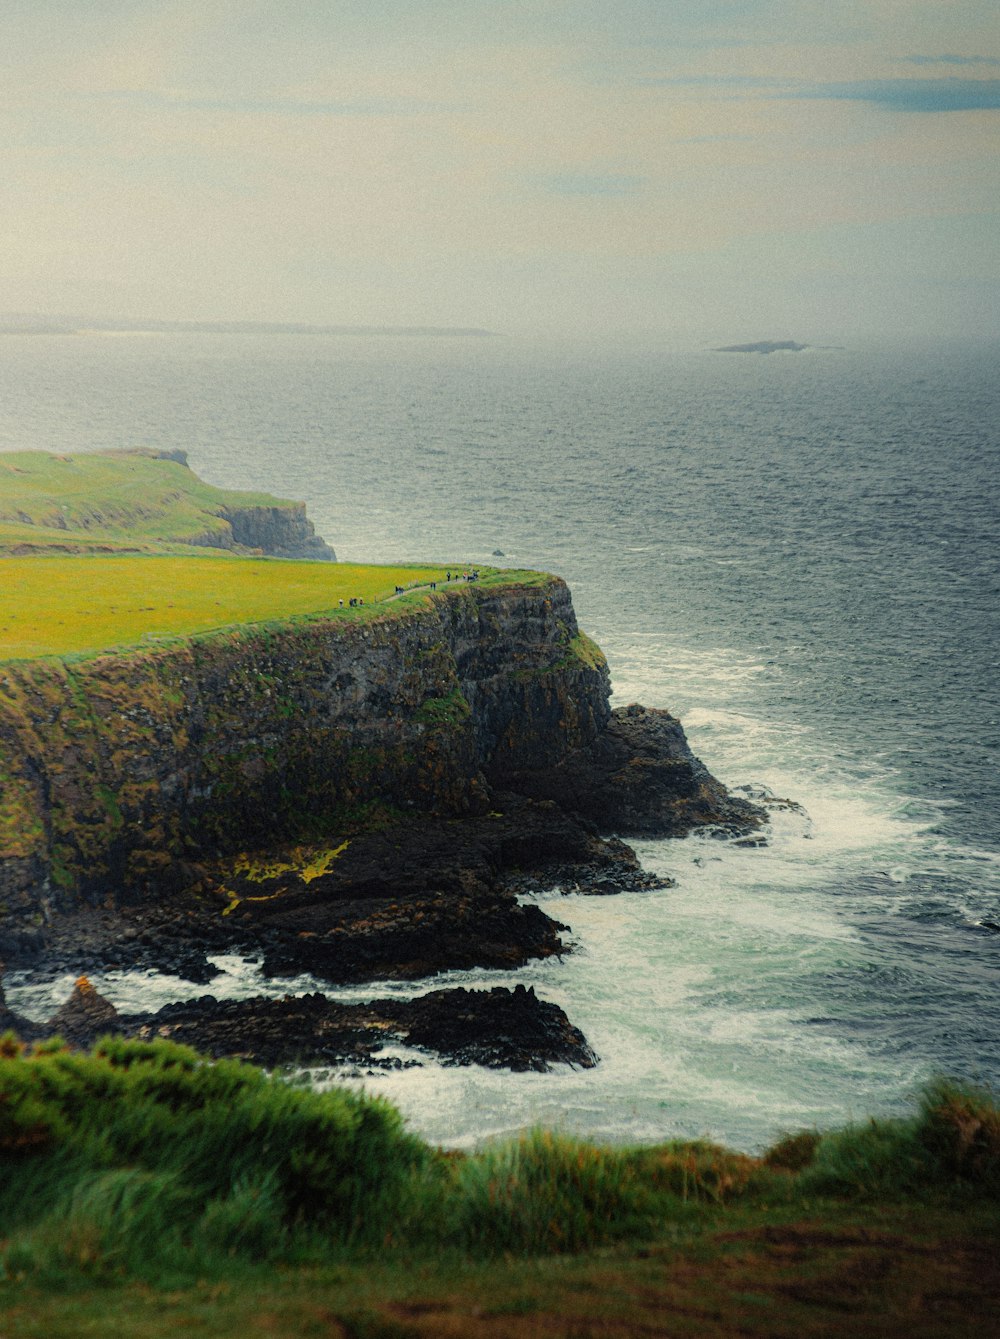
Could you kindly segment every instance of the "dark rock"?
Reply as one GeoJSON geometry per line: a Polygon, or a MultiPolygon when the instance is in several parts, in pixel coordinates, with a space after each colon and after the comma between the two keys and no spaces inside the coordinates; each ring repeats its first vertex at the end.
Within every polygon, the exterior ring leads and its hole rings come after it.
{"type": "Polygon", "coordinates": [[[558,933],[567,928],[544,914],[536,905],[520,906],[512,895],[499,894],[478,896],[454,895],[332,904],[275,916],[268,923],[276,931],[265,947],[263,970],[267,976],[285,976],[308,972],[329,982],[355,982],[378,979],[414,979],[450,969],[493,968],[514,969],[532,958],[559,955],[566,949],[558,933]]]}
{"type": "Polygon", "coordinates": [[[120,1020],[117,1010],[110,1002],[97,992],[87,977],[81,976],[77,981],[68,1000],[48,1021],[47,1028],[50,1033],[61,1036],[67,1041],[76,1045],[88,1045],[103,1033],[116,1030],[120,1020]]]}
{"type": "Polygon", "coordinates": [[[279,507],[224,507],[220,513],[231,527],[231,541],[236,547],[257,551],[274,557],[335,561],[336,557],[333,549],[322,539],[315,534],[313,523],[307,519],[304,504],[286,505],[279,507]]]}
{"type": "Polygon", "coordinates": [[[432,992],[408,1004],[403,1016],[408,1026],[407,1040],[411,1045],[429,1047],[445,1055],[453,1064],[475,1064],[518,1071],[548,1069],[553,1061],[590,1068],[598,1061],[582,1034],[556,1005],[537,999],[533,989],[518,985],[512,991],[497,986],[488,992],[457,989],[432,992]]]}
{"type": "Polygon", "coordinates": [[[401,1043],[435,1053],[456,1065],[478,1064],[494,1068],[547,1070],[553,1062],[592,1067],[597,1061],[583,1036],[557,1005],[537,999],[533,991],[518,985],[513,991],[498,987],[489,991],[439,990],[410,1001],[382,1000],[356,1005],[341,1004],[315,993],[296,998],[219,1001],[209,996],[193,1001],[168,1005],[154,1014],[120,1018],[119,1029],[139,1038],[166,1037],[215,1057],[234,1056],[270,1067],[294,1064],[403,1064],[395,1058],[380,1059],[379,1053],[387,1043],[401,1043]]]}
{"type": "Polygon", "coordinates": [[[291,868],[281,876],[252,880],[246,874],[193,871],[201,890],[158,903],[129,905],[117,910],[89,908],[58,919],[48,927],[46,967],[50,973],[101,969],[152,970],[207,984],[219,973],[207,954],[237,952],[260,959],[267,976],[288,976],[307,971],[328,982],[418,978],[454,968],[518,968],[530,960],[568,951],[562,936],[567,927],[534,904],[520,905],[517,896],[556,886],[566,893],[602,895],[670,886],[643,871],[632,849],[618,839],[600,839],[590,820],[564,812],[550,801],[533,801],[510,793],[494,796],[498,809],[461,819],[407,818],[379,831],[357,834],[325,874],[307,879],[291,868]]]}
{"type": "Polygon", "coordinates": [[[728,353],[747,353],[767,355],[776,352],[799,352],[808,349],[808,345],[789,340],[763,340],[747,343],[718,347],[712,351],[728,353]]]}
{"type": "Polygon", "coordinates": [[[601,830],[636,836],[682,836],[698,828],[715,828],[734,835],[757,829],[767,819],[764,809],[730,794],[692,753],[680,722],[666,711],[633,705],[615,710],[606,728],[588,745],[574,751],[554,767],[519,773],[511,782],[520,793],[555,802],[562,810],[579,813],[600,826],[601,830]]]}

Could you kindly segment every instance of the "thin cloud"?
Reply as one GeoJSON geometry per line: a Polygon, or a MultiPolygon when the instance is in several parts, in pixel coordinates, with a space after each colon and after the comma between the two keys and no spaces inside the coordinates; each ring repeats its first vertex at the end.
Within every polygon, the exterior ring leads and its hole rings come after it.
{"type": "Polygon", "coordinates": [[[977,65],[994,66],[1000,66],[1000,58],[979,55],[971,56],[954,54],[924,55],[914,54],[903,58],[905,62],[919,66],[936,65],[971,66],[977,65]]]}
{"type": "Polygon", "coordinates": [[[772,89],[776,87],[794,87],[796,81],[763,76],[737,76],[690,75],[686,76],[662,76],[633,77],[629,79],[630,86],[641,87],[665,87],[716,88],[736,91],[741,90],[772,89]]]}
{"type": "Polygon", "coordinates": [[[153,110],[186,110],[220,112],[240,115],[318,117],[412,116],[445,111],[445,105],[415,99],[369,98],[339,101],[309,101],[290,99],[251,99],[203,97],[186,94],[178,94],[126,89],[81,95],[89,101],[110,101],[129,104],[153,110]]]}
{"type": "Polygon", "coordinates": [[[788,99],[824,99],[867,102],[892,110],[923,113],[934,113],[977,110],[1000,110],[1000,79],[963,79],[956,76],[937,79],[891,79],[823,84],[805,87],[793,92],[782,93],[777,96],[788,99]]]}

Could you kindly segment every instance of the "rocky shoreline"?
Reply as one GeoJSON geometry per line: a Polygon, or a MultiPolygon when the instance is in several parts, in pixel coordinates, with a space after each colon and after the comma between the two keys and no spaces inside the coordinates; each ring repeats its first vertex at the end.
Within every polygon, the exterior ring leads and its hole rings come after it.
{"type": "Polygon", "coordinates": [[[45,980],[120,970],[178,977],[211,991],[220,954],[255,962],[270,990],[305,974],[324,989],[302,999],[180,1002],[153,1016],[125,1016],[87,990],[43,1025],[7,1012],[2,1024],[31,1039],[58,1033],[80,1045],[104,1030],[179,1037],[215,1055],[237,1055],[267,1063],[377,1063],[389,1037],[454,1061],[523,1068],[595,1062],[587,1044],[561,1010],[525,991],[439,992],[406,1004],[340,1005],[325,992],[379,981],[422,981],[451,970],[513,970],[568,951],[567,927],[523,894],[549,889],[596,895],[660,889],[623,839],[705,831],[735,840],[755,840],[764,811],[728,792],[692,754],[679,722],[667,712],[635,705],[611,711],[608,667],[598,647],[580,632],[566,583],[544,573],[502,573],[425,594],[409,605],[264,625],[244,625],[158,647],[79,658],[10,661],[0,670],[0,967],[45,980]]]}
{"type": "Polygon", "coordinates": [[[447,1061],[524,1070],[564,1063],[588,1067],[597,1061],[587,1042],[560,1008],[523,989],[438,990],[413,1000],[344,1004],[319,993],[281,999],[218,1000],[210,995],[166,1006],[154,1014],[122,1015],[86,983],[87,974],[111,970],[156,971],[207,986],[220,974],[211,956],[234,953],[255,961],[271,982],[307,973],[330,987],[388,980],[421,980],[452,969],[517,969],[530,960],[570,952],[565,925],[518,895],[553,886],[573,895],[609,895],[670,887],[643,870],[634,852],[620,837],[601,837],[597,824],[632,834],[678,836],[697,828],[735,840],[759,828],[765,816],[759,808],[729,794],[691,754],[679,723],[666,713],[635,706],[616,711],[593,743],[547,769],[505,778],[519,789],[488,791],[488,809],[475,815],[403,817],[356,834],[324,872],[310,874],[293,863],[268,877],[191,862],[185,869],[183,891],[155,901],[125,898],[112,907],[78,906],[18,941],[7,934],[5,963],[44,980],[71,973],[84,979],[69,1002],[44,1024],[29,1022],[2,1006],[0,1025],[32,1041],[57,1034],[80,1046],[109,1031],[142,1038],[171,1037],[214,1056],[236,1056],[269,1066],[321,1064],[364,1067],[398,1063],[381,1055],[387,1046],[402,1043],[447,1061]]]}
{"type": "MultiPolygon", "coordinates": [[[[554,888],[581,896],[669,887],[647,874],[622,837],[681,836],[697,829],[751,841],[764,813],[732,795],[692,755],[678,720],[638,705],[611,711],[608,668],[600,650],[579,628],[566,583],[546,573],[488,569],[481,580],[432,585],[392,604],[347,611],[342,598],[306,618],[235,624],[205,633],[75,656],[15,657],[0,664],[0,968],[45,983],[70,975],[81,981],[71,1000],[44,1023],[21,1017],[0,1001],[0,1025],[31,1041],[55,1035],[82,1046],[106,1031],[186,1040],[212,1056],[235,1055],[267,1064],[379,1065],[390,1040],[457,1062],[523,1068],[595,1063],[590,1047],[561,1010],[526,990],[433,991],[405,1003],[339,1004],[324,991],[385,981],[423,981],[452,970],[506,970],[571,951],[566,927],[524,894],[554,888]],[[269,990],[304,975],[325,988],[298,999],[218,1000],[209,995],[150,1014],[121,1014],[87,979],[112,971],[151,973],[211,989],[225,954],[256,964],[269,990]]],[[[28,553],[125,544],[138,519],[149,552],[183,543],[287,557],[334,559],[297,502],[212,488],[190,472],[184,452],[141,451],[70,457],[23,453],[9,460],[5,504],[28,553]]]]}
{"type": "Polygon", "coordinates": [[[591,1069],[598,1060],[584,1037],[557,1005],[538,999],[533,989],[496,987],[490,990],[440,989],[409,1000],[379,999],[361,1004],[343,1004],[315,991],[296,997],[219,1000],[210,995],[169,1004],[154,1012],[122,1014],[82,976],[64,1005],[44,1023],[34,1023],[7,1007],[0,989],[0,1029],[30,1043],[57,1036],[73,1047],[88,1047],[107,1034],[146,1041],[163,1039],[190,1046],[214,1058],[236,1058],[269,1068],[332,1066],[356,1075],[421,1064],[417,1058],[404,1059],[384,1052],[400,1045],[430,1054],[447,1064],[488,1066],[516,1071],[545,1071],[556,1063],[591,1069]]]}

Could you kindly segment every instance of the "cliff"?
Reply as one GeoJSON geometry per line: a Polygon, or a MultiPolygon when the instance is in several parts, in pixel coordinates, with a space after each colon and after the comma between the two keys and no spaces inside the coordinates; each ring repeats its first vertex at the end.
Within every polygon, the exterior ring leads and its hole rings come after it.
{"type": "MultiPolygon", "coordinates": [[[[280,505],[265,505],[221,506],[218,515],[230,529],[221,531],[221,547],[277,557],[329,561],[335,560],[335,553],[323,539],[316,535],[312,523],[307,519],[305,503],[284,503],[280,505]]],[[[215,533],[208,540],[192,539],[191,543],[215,544],[215,533]]]]}
{"type": "Polygon", "coordinates": [[[242,554],[333,560],[336,554],[315,532],[302,504],[264,494],[218,489],[202,481],[189,469],[185,452],[141,449],[64,456],[32,451],[0,454],[0,555],[107,552],[184,552],[180,546],[206,546],[242,554]]]}
{"type": "MultiPolygon", "coordinates": [[[[299,859],[296,888],[353,896],[416,880],[416,855],[424,820],[477,819],[476,861],[526,865],[535,849],[577,858],[595,821],[606,830],[683,831],[701,823],[754,825],[754,816],[685,755],[666,766],[669,796],[655,777],[642,803],[625,776],[651,778],[633,739],[621,745],[621,730],[660,732],[671,717],[639,709],[611,715],[605,658],[578,628],[568,588],[559,578],[538,576],[518,582],[461,583],[412,603],[369,610],[356,622],[330,615],[305,622],[251,626],[114,654],[0,664],[0,947],[10,954],[39,927],[83,907],[159,903],[193,887],[220,889],[237,906],[233,878],[268,886],[299,859]],[[394,825],[409,832],[396,840],[396,865],[384,878],[360,867],[360,842],[344,855],[356,834],[394,825]],[[495,810],[514,811],[505,791],[534,798],[504,829],[495,810]],[[585,817],[562,836],[557,814],[571,810],[585,817]],[[307,852],[268,864],[261,854],[295,847],[307,852]],[[353,868],[353,891],[334,886],[341,868],[353,868]],[[565,777],[591,777],[568,798],[565,777]]],[[[456,837],[434,852],[435,889],[448,888],[449,850],[456,837]]],[[[483,888],[489,880],[465,874],[452,880],[455,889],[483,888]]]]}
{"type": "Polygon", "coordinates": [[[608,718],[606,667],[580,636],[567,587],[554,578],[537,587],[456,587],[417,610],[351,623],[329,619],[299,625],[248,627],[171,645],[83,659],[11,662],[0,668],[0,896],[8,918],[51,912],[118,894],[143,895],[175,882],[183,865],[282,843],[322,839],[352,831],[371,808],[453,814],[485,810],[488,793],[482,769],[552,761],[593,738],[608,718]]]}

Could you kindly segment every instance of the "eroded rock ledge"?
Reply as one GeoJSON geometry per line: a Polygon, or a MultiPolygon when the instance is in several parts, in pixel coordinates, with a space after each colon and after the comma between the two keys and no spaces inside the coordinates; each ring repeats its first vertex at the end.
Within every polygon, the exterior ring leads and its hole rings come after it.
{"type": "Polygon", "coordinates": [[[590,1069],[598,1060],[582,1035],[558,1006],[538,999],[533,989],[496,987],[488,991],[443,988],[410,1000],[377,1000],[362,1004],[341,1004],[315,992],[298,997],[218,1000],[211,996],[170,1004],[153,1013],[123,1015],[82,977],[66,1002],[46,1023],[35,1024],[7,1008],[0,987],[0,1030],[10,1030],[29,1042],[58,1036],[71,1045],[84,1047],[109,1034],[147,1040],[162,1038],[185,1044],[213,1057],[235,1057],[270,1068],[293,1066],[350,1066],[361,1070],[397,1068],[421,1062],[384,1053],[396,1045],[431,1054],[449,1064],[543,1071],[558,1063],[590,1069]]]}

